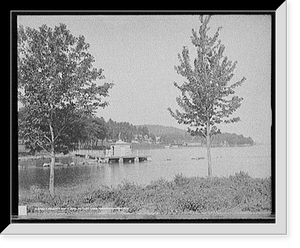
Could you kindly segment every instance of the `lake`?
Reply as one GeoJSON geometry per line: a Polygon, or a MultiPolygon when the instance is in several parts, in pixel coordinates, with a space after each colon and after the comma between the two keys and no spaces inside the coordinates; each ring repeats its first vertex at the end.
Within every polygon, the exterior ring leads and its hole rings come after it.
{"type": "MultiPolygon", "coordinates": [[[[188,177],[193,176],[207,177],[207,170],[206,147],[180,147],[178,148],[155,149],[144,151],[139,151],[140,155],[146,154],[151,155],[152,161],[139,163],[109,164],[77,165],[70,167],[59,167],[55,168],[55,187],[61,187],[66,188],[84,185],[89,185],[96,188],[99,185],[116,186],[121,183],[126,182],[131,182],[144,185],[149,183],[154,180],[161,179],[172,180],[178,173],[188,177]]],[[[247,147],[216,147],[211,149],[212,156],[213,176],[219,177],[233,175],[237,172],[243,171],[248,173],[251,177],[262,178],[271,176],[271,150],[270,146],[258,145],[247,147]]],[[[19,168],[19,190],[28,190],[32,185],[36,185],[42,188],[48,189],[50,168],[34,167],[32,168],[19,168]]]]}

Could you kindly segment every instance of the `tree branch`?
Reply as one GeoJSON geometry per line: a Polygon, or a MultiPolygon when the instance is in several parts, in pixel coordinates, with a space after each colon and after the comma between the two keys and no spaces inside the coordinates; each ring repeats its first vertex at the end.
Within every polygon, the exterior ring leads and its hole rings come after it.
{"type": "Polygon", "coordinates": [[[50,138],[45,135],[43,137],[47,139],[49,142],[50,143],[51,142],[50,138]]]}
{"type": "Polygon", "coordinates": [[[54,138],[53,142],[55,142],[57,138],[58,138],[63,130],[66,126],[65,124],[57,133],[56,137],[54,138]]]}
{"type": "Polygon", "coordinates": [[[47,152],[47,154],[51,155],[51,153],[40,144],[38,143],[41,142],[37,139],[30,138],[33,139],[34,143],[36,144],[45,151],[47,152]]]}

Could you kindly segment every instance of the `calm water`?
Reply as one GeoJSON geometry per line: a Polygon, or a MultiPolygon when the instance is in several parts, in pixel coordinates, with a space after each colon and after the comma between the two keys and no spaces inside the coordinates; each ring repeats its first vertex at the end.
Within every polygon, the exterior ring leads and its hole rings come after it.
{"type": "MultiPolygon", "coordinates": [[[[95,186],[100,185],[115,186],[126,181],[141,184],[147,184],[154,180],[162,178],[172,180],[176,174],[182,174],[186,176],[201,176],[205,177],[207,173],[206,147],[189,147],[185,148],[154,149],[146,152],[151,155],[153,161],[149,162],[126,164],[108,164],[86,165],[78,165],[71,167],[67,167],[55,168],[55,187],[69,187],[81,185],[90,185],[95,186]],[[205,159],[196,160],[200,157],[205,157],[205,159]]],[[[212,154],[213,176],[228,176],[240,171],[246,172],[253,177],[265,178],[271,176],[271,154],[270,147],[266,146],[254,146],[250,147],[239,147],[217,148],[212,148],[212,154]]],[[[27,168],[25,169],[19,168],[19,188],[25,190],[29,189],[31,185],[37,185],[42,188],[48,188],[49,178],[49,168],[27,168]]],[[[142,150],[138,154],[143,155],[142,150]]]]}

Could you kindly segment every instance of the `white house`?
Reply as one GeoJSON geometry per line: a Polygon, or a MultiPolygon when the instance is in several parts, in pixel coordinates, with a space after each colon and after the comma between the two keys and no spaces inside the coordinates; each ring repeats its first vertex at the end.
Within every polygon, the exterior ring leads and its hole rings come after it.
{"type": "Polygon", "coordinates": [[[110,155],[113,156],[122,157],[127,156],[131,156],[131,144],[123,141],[122,140],[118,140],[117,142],[110,145],[110,155]]]}

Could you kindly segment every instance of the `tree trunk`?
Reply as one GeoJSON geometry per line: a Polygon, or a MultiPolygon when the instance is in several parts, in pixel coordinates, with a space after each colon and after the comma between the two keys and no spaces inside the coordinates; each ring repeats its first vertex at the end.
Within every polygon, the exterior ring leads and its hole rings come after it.
{"type": "Polygon", "coordinates": [[[207,125],[207,130],[206,139],[207,153],[208,169],[208,177],[211,177],[212,176],[212,172],[211,157],[211,145],[210,128],[210,124],[208,120],[207,125]]]}
{"type": "Polygon", "coordinates": [[[49,125],[51,136],[51,157],[50,170],[49,187],[50,195],[53,197],[55,193],[54,188],[54,174],[55,158],[54,141],[54,136],[53,129],[51,125],[49,125]]]}

